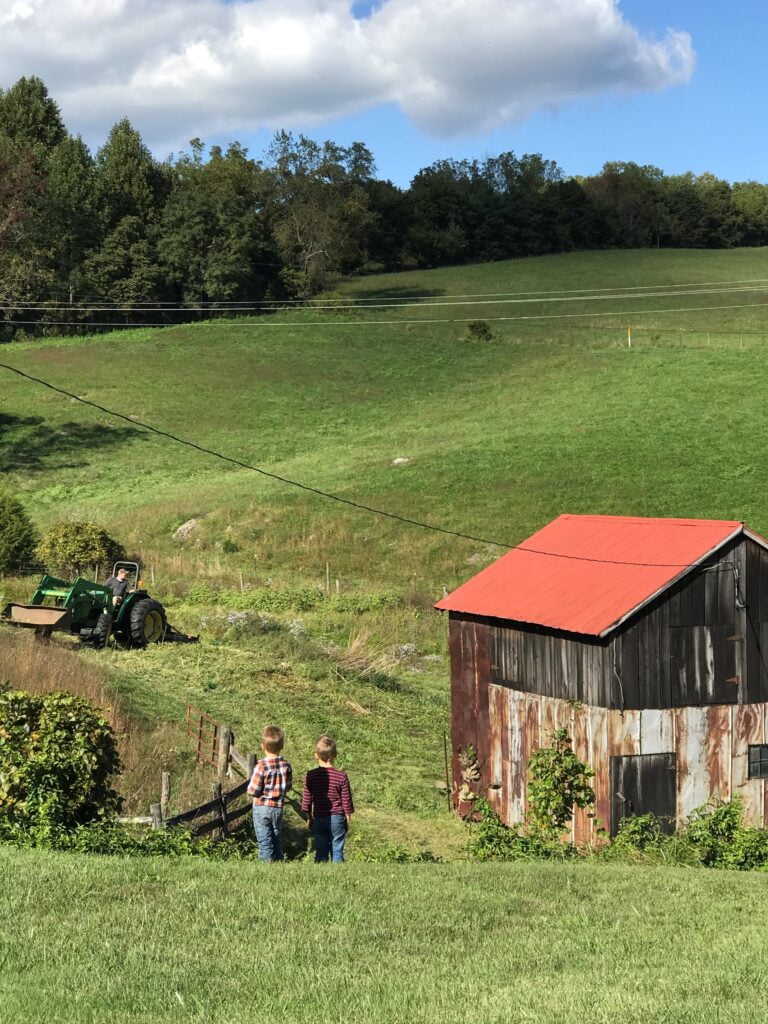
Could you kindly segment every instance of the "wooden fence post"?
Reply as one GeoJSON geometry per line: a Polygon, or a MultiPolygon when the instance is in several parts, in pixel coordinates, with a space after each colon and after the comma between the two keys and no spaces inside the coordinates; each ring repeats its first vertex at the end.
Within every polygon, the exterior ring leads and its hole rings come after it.
{"type": "Polygon", "coordinates": [[[222,798],[222,787],[221,783],[214,783],[212,787],[212,795],[213,799],[218,801],[218,808],[216,813],[220,821],[220,826],[215,829],[212,834],[213,839],[218,840],[223,839],[226,833],[226,824],[225,820],[226,812],[226,807],[222,798]]]}
{"type": "Polygon", "coordinates": [[[247,755],[247,761],[248,781],[250,782],[254,771],[257,759],[256,754],[252,753],[247,755]]]}
{"type": "Polygon", "coordinates": [[[226,777],[229,770],[230,750],[232,743],[232,729],[228,726],[222,726],[219,733],[219,737],[217,757],[217,776],[220,780],[226,777]]]}
{"type": "Polygon", "coordinates": [[[161,809],[161,805],[157,803],[150,805],[150,811],[152,819],[152,827],[155,831],[163,828],[163,819],[161,809]]]}
{"type": "Polygon", "coordinates": [[[169,771],[163,771],[161,778],[161,802],[160,800],[161,813],[163,821],[168,817],[168,809],[170,801],[171,787],[171,779],[169,771]]]}

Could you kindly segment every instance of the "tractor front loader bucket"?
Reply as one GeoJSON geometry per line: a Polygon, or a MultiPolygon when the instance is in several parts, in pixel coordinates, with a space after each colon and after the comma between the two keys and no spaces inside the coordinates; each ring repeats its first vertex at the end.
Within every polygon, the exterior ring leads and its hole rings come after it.
{"type": "Polygon", "coordinates": [[[71,625],[71,615],[69,609],[38,605],[9,604],[4,607],[0,617],[9,624],[23,627],[32,628],[43,633],[49,633],[53,630],[69,630],[71,625]]]}

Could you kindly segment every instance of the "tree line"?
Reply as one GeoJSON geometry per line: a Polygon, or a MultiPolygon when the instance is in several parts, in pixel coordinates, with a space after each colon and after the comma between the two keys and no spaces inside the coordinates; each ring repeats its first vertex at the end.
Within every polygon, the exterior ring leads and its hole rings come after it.
{"type": "MultiPolygon", "coordinates": [[[[330,287],[337,276],[423,268],[587,249],[653,247],[713,248],[768,245],[768,185],[754,181],[730,183],[711,174],[667,175],[656,167],[627,162],[608,162],[595,176],[568,177],[553,160],[507,152],[481,161],[441,160],[417,172],[407,189],[377,177],[373,155],[361,141],[347,147],[279,131],[260,161],[238,142],[207,148],[199,138],[191,141],[188,151],[158,161],[126,118],[117,122],[94,155],[80,137],[67,132],[59,108],[40,79],[29,76],[0,93],[0,340],[9,340],[16,332],[43,333],[62,322],[81,329],[98,319],[138,322],[141,304],[191,307],[185,317],[236,302],[264,304],[309,298],[330,287]]],[[[150,319],[176,323],[180,316],[154,310],[150,319]]]]}

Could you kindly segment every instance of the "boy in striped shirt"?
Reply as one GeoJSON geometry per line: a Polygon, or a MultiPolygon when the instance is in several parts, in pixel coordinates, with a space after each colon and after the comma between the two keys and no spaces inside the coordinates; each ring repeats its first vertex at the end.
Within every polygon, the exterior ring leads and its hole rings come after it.
{"type": "Polygon", "coordinates": [[[315,840],[315,862],[327,862],[330,856],[332,862],[343,863],[346,832],[349,827],[350,817],[354,810],[348,775],[334,767],[337,750],[335,740],[323,735],[316,743],[315,752],[318,767],[308,772],[305,779],[301,808],[308,815],[307,822],[315,840]]]}
{"type": "Polygon", "coordinates": [[[282,822],[285,797],[292,785],[292,769],[290,764],[280,753],[284,744],[284,734],[282,728],[275,726],[266,726],[262,735],[262,749],[265,755],[256,762],[247,791],[253,798],[252,810],[254,829],[259,849],[259,861],[279,861],[283,860],[282,841],[282,822]]]}

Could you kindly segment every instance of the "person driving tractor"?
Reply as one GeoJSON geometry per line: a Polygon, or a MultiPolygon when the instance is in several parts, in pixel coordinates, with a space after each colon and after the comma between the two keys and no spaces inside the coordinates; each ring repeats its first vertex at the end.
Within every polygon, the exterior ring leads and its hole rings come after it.
{"type": "Polygon", "coordinates": [[[130,584],[128,577],[128,570],[124,567],[119,567],[116,571],[116,575],[112,576],[106,581],[106,585],[111,591],[113,596],[112,601],[113,608],[118,608],[127,593],[133,592],[134,589],[130,584]]]}

